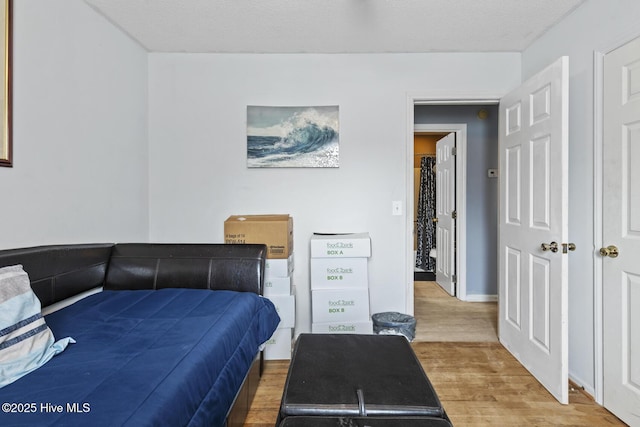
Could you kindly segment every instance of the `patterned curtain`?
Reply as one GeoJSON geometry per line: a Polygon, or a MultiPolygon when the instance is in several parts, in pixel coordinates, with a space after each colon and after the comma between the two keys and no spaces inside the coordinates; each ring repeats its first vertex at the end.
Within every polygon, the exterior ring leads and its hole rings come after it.
{"type": "Polygon", "coordinates": [[[422,157],[421,161],[420,182],[417,219],[417,246],[416,267],[426,271],[435,271],[435,260],[429,257],[429,253],[432,248],[436,247],[435,224],[433,221],[436,215],[436,188],[434,166],[436,162],[436,157],[422,157]]]}

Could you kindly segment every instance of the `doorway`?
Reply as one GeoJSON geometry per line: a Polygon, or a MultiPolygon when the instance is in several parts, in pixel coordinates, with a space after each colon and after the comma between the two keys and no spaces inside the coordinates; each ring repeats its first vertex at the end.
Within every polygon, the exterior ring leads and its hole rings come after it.
{"type": "MultiPolygon", "coordinates": [[[[456,296],[459,300],[478,302],[497,301],[497,210],[498,184],[496,171],[498,163],[497,148],[498,114],[497,101],[490,100],[449,103],[417,104],[415,99],[411,99],[410,111],[412,111],[411,140],[408,146],[408,180],[411,193],[407,198],[407,212],[414,212],[416,208],[414,192],[414,134],[456,134],[455,210],[456,222],[455,233],[456,296]],[[467,216],[469,202],[473,208],[473,215],[467,216]]],[[[414,279],[414,218],[411,214],[407,226],[409,241],[408,254],[410,277],[414,279]]],[[[408,282],[408,312],[414,312],[414,280],[408,282]]]]}
{"type": "Polygon", "coordinates": [[[437,254],[435,221],[437,221],[436,204],[436,147],[437,141],[449,134],[444,132],[414,132],[414,162],[413,166],[414,188],[413,196],[414,204],[413,218],[414,216],[413,241],[415,257],[414,272],[414,281],[436,281],[436,258],[437,254]]]}

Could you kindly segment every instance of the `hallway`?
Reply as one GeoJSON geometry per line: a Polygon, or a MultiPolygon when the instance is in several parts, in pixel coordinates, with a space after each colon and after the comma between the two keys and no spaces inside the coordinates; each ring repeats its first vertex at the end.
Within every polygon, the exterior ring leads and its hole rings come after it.
{"type": "Polygon", "coordinates": [[[497,302],[465,302],[449,295],[435,282],[429,282],[415,281],[414,286],[414,297],[415,305],[414,309],[416,321],[416,342],[497,342],[497,302]]]}

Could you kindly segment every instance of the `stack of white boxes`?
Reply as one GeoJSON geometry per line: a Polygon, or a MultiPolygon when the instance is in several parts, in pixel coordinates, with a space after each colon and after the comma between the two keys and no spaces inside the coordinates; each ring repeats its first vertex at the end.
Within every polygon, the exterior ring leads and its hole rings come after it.
{"type": "Polygon", "coordinates": [[[286,215],[237,215],[229,217],[225,222],[225,243],[263,243],[267,245],[267,251],[265,267],[265,279],[263,295],[274,303],[281,320],[276,331],[265,346],[264,353],[265,360],[291,359],[292,342],[295,324],[295,293],[291,278],[293,270],[293,221],[291,217],[286,215]]]}
{"type": "Polygon", "coordinates": [[[266,360],[279,360],[291,358],[292,345],[295,323],[295,293],[291,278],[293,270],[293,253],[286,259],[266,259],[264,291],[264,296],[273,302],[281,319],[280,323],[277,330],[267,342],[264,351],[264,356],[266,360]]]}
{"type": "Polygon", "coordinates": [[[336,235],[314,234],[311,239],[311,255],[312,329],[312,333],[340,333],[373,334],[369,306],[368,267],[368,259],[371,255],[371,245],[368,233],[353,233],[336,235]]]}

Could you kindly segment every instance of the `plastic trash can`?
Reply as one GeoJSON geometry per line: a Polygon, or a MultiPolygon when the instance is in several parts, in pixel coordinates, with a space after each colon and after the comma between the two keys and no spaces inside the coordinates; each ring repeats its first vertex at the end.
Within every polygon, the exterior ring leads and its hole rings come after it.
{"type": "Polygon", "coordinates": [[[415,337],[416,319],[412,316],[396,312],[384,312],[380,313],[372,314],[373,328],[373,332],[376,334],[403,335],[408,341],[412,341],[415,337]]]}

